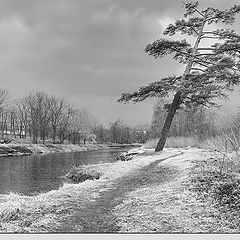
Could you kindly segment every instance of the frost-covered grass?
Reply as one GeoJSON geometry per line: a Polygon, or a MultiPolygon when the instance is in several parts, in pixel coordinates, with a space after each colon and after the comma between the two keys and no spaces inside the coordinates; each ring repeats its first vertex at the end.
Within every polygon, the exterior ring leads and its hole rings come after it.
{"type": "MultiPolygon", "coordinates": [[[[165,148],[180,148],[193,147],[197,147],[203,149],[216,150],[225,150],[232,151],[236,150],[236,146],[237,144],[234,138],[232,138],[232,139],[225,135],[219,135],[219,136],[207,138],[208,139],[199,140],[199,138],[197,137],[168,137],[165,146],[165,148]]],[[[148,148],[155,148],[157,144],[158,140],[159,139],[153,139],[148,141],[145,145],[148,148]]]]}
{"type": "Polygon", "coordinates": [[[25,196],[14,193],[7,195],[1,195],[0,212],[1,221],[0,224],[0,228],[2,232],[52,232],[57,231],[59,227],[61,222],[73,213],[74,208],[77,208],[79,204],[84,201],[88,201],[96,196],[96,191],[93,191],[94,186],[87,181],[80,186],[72,184],[66,184],[61,188],[59,190],[51,191],[47,193],[43,193],[36,196],[25,196]]]}
{"type": "MultiPolygon", "coordinates": [[[[222,233],[239,232],[239,209],[234,209],[231,214],[227,215],[227,209],[218,205],[213,202],[214,199],[209,197],[209,194],[201,187],[196,191],[196,186],[192,180],[196,178],[195,174],[203,174],[199,168],[198,166],[204,166],[207,170],[209,167],[208,162],[215,157],[215,154],[210,152],[199,149],[183,150],[184,154],[171,159],[165,160],[158,165],[158,169],[165,169],[165,174],[168,179],[172,173],[172,178],[168,181],[157,184],[153,182],[149,186],[142,187],[128,193],[123,202],[115,208],[114,213],[118,220],[119,227],[121,232],[137,232],[186,233],[222,233]],[[168,168],[177,170],[169,173],[168,168]]],[[[206,181],[205,188],[212,186],[206,181]]],[[[204,173],[203,178],[203,182],[208,178],[204,173]]],[[[219,182],[210,182],[218,187],[219,182]]],[[[229,191],[232,192],[230,187],[229,191]]]]}
{"type": "Polygon", "coordinates": [[[106,146],[96,144],[92,144],[88,143],[85,145],[81,144],[83,145],[65,144],[67,145],[61,144],[49,144],[51,143],[46,144],[42,144],[16,143],[13,143],[9,144],[0,144],[0,156],[24,155],[27,155],[35,153],[42,153],[47,154],[45,153],[62,152],[73,152],[80,151],[95,150],[104,148],[106,146]]]}
{"type": "MultiPolygon", "coordinates": [[[[87,166],[88,170],[100,173],[100,180],[90,180],[77,184],[65,183],[59,190],[55,190],[35,196],[25,196],[13,193],[0,196],[0,232],[57,232],[61,231],[63,224],[69,222],[76,211],[86,211],[89,206],[95,206],[94,203],[101,199],[101,193],[111,190],[111,197],[115,196],[114,190],[117,184],[125,183],[122,201],[116,200],[115,208],[108,208],[109,214],[113,214],[121,232],[163,232],[168,233],[181,232],[188,233],[239,232],[239,204],[234,204],[235,200],[239,200],[240,193],[238,176],[239,162],[230,157],[222,158],[222,153],[195,148],[166,149],[160,153],[155,153],[153,149],[138,148],[138,155],[133,155],[133,160],[87,166]],[[227,178],[215,178],[216,170],[227,178]],[[136,181],[128,186],[124,179],[136,181]],[[156,161],[163,159],[165,161],[156,161]]],[[[76,231],[81,232],[84,228],[79,221],[76,231]]],[[[116,195],[117,199],[121,196],[116,195]]]]}
{"type": "Polygon", "coordinates": [[[235,232],[239,233],[240,229],[240,224],[239,226],[240,218],[240,158],[238,153],[232,153],[224,152],[217,151],[215,156],[211,158],[206,161],[202,161],[197,164],[191,174],[191,180],[193,185],[192,189],[203,201],[206,200],[219,210],[219,214],[218,219],[224,223],[223,227],[227,227],[227,232],[235,232]]]}
{"type": "MultiPolygon", "coordinates": [[[[94,165],[87,167],[93,169],[102,174],[99,180],[90,180],[77,184],[66,183],[58,190],[54,190],[34,196],[26,196],[15,193],[13,193],[6,195],[0,195],[0,232],[48,232],[61,231],[61,224],[75,213],[75,211],[81,209],[85,204],[98,199],[100,192],[111,187],[114,181],[128,174],[149,164],[159,158],[159,156],[164,157],[170,156],[178,152],[177,150],[169,151],[165,151],[160,154],[152,155],[153,150],[149,150],[139,156],[133,157],[133,160],[126,162],[121,161],[114,163],[94,165]]],[[[79,232],[82,226],[78,226],[79,232]]]]}
{"type": "MultiPolygon", "coordinates": [[[[200,145],[199,140],[195,137],[168,137],[165,146],[165,148],[176,148],[193,147],[199,147],[200,145]]],[[[155,148],[157,144],[158,140],[159,139],[154,139],[150,140],[144,145],[148,148],[155,148]]]]}

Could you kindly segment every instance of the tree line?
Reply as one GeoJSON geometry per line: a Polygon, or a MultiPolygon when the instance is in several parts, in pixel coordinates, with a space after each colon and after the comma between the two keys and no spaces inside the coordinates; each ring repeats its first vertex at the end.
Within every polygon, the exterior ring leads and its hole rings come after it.
{"type": "Polygon", "coordinates": [[[34,144],[47,142],[56,143],[68,143],[77,144],[89,142],[108,143],[114,143],[127,144],[135,142],[144,143],[147,139],[147,126],[129,127],[123,121],[119,119],[109,124],[109,128],[98,123],[97,119],[90,113],[88,111],[79,109],[75,106],[64,99],[42,92],[36,91],[32,91],[26,94],[23,98],[13,101],[11,101],[8,90],[0,89],[0,132],[2,143],[14,138],[30,140],[34,144]]]}
{"type": "Polygon", "coordinates": [[[93,131],[96,136],[96,138],[97,142],[102,143],[108,143],[106,142],[113,143],[123,144],[140,143],[146,143],[146,142],[149,138],[149,126],[146,124],[132,127],[127,125],[120,119],[119,119],[109,124],[111,125],[109,127],[109,128],[104,127],[103,125],[99,125],[94,128],[93,131]]]}
{"type": "MultiPolygon", "coordinates": [[[[31,91],[24,97],[15,101],[11,101],[7,90],[0,89],[0,133],[2,141],[14,138],[30,140],[33,143],[43,143],[47,142],[56,143],[68,143],[77,144],[89,142],[93,142],[109,144],[115,143],[120,144],[143,143],[150,139],[158,138],[161,134],[161,127],[163,127],[165,119],[168,113],[166,107],[167,103],[167,99],[162,99],[157,102],[153,109],[152,122],[148,125],[130,126],[126,124],[120,119],[110,123],[107,127],[99,123],[88,111],[79,109],[72,104],[61,98],[43,92],[31,91]]],[[[233,132],[235,136],[239,136],[240,116],[240,110],[235,113],[224,126],[220,126],[217,120],[218,118],[217,114],[204,106],[198,106],[191,108],[181,108],[175,115],[169,131],[169,136],[175,137],[179,136],[183,137],[194,136],[202,140],[219,135],[223,131],[233,132]]]]}
{"type": "MultiPolygon", "coordinates": [[[[192,136],[196,137],[200,140],[204,140],[208,138],[214,137],[220,134],[220,124],[217,120],[218,114],[210,109],[203,106],[197,106],[199,107],[187,108],[182,108],[176,113],[170,128],[169,132],[169,136],[174,137],[187,137],[192,136]]],[[[167,115],[167,111],[165,108],[166,100],[161,99],[154,105],[152,120],[150,127],[150,137],[154,139],[158,138],[161,134],[161,130],[164,124],[164,121],[167,115]]]]}
{"type": "Polygon", "coordinates": [[[54,143],[62,143],[66,140],[72,143],[76,144],[82,141],[84,142],[94,140],[95,136],[93,135],[91,130],[94,124],[94,119],[88,112],[77,109],[74,105],[69,103],[62,98],[59,98],[55,96],[51,96],[44,92],[32,91],[22,98],[14,101],[10,101],[8,90],[0,90],[0,108],[1,112],[0,117],[0,130],[2,139],[11,137],[25,139],[30,139],[34,143],[44,143],[48,140],[50,140],[54,143]]]}

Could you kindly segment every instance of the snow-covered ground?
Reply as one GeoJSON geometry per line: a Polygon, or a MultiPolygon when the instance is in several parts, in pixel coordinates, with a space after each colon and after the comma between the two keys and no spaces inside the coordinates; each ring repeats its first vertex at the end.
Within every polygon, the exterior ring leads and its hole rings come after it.
{"type": "Polygon", "coordinates": [[[189,181],[191,171],[198,162],[206,161],[214,156],[214,153],[209,151],[195,148],[183,149],[167,149],[157,154],[153,149],[146,149],[142,147],[128,152],[139,154],[133,155],[133,159],[129,161],[119,161],[114,163],[102,164],[87,166],[101,173],[100,179],[92,181],[88,180],[82,183],[76,184],[66,183],[59,190],[55,190],[35,196],[21,196],[16,194],[2,195],[0,200],[0,214],[2,218],[0,231],[5,232],[10,232],[14,231],[21,232],[49,232],[67,230],[78,232],[90,231],[87,228],[88,224],[93,227],[92,231],[97,231],[100,229],[107,231],[113,227],[117,227],[120,232],[204,232],[214,231],[220,227],[214,216],[218,215],[218,210],[212,207],[209,203],[201,202],[194,193],[190,190],[191,185],[189,181]]]}
{"type": "Polygon", "coordinates": [[[28,155],[36,153],[47,154],[45,153],[62,152],[72,152],[81,151],[94,150],[101,149],[105,146],[97,144],[91,144],[87,143],[86,145],[82,145],[66,144],[68,145],[60,144],[29,144],[27,143],[23,144],[17,143],[19,144],[0,144],[0,156],[4,156],[23,155],[28,155]]]}

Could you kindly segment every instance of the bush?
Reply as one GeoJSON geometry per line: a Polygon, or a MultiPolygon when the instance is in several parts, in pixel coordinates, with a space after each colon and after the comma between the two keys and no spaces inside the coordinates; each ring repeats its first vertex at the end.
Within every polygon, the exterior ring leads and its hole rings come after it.
{"type": "Polygon", "coordinates": [[[65,177],[70,180],[74,183],[79,183],[83,182],[87,180],[95,180],[100,178],[100,173],[99,173],[94,170],[87,168],[83,167],[79,168],[74,167],[65,177]]]}
{"type": "Polygon", "coordinates": [[[218,206],[229,209],[229,211],[240,211],[240,179],[236,176],[231,173],[221,172],[217,169],[206,170],[200,174],[198,173],[192,180],[194,184],[194,189],[200,194],[206,196],[202,193],[206,193],[218,206]]]}
{"type": "Polygon", "coordinates": [[[222,205],[226,205],[230,208],[232,209],[236,209],[240,210],[240,180],[238,179],[233,178],[229,176],[227,179],[224,179],[219,182],[218,183],[215,187],[213,193],[217,201],[222,205]]]}

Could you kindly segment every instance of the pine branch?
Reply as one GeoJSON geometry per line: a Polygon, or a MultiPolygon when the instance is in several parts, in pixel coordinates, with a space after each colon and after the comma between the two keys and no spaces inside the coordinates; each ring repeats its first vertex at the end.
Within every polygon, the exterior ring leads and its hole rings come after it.
{"type": "Polygon", "coordinates": [[[205,16],[195,7],[194,6],[195,11],[201,15],[203,17],[205,16]]]}
{"type": "Polygon", "coordinates": [[[208,51],[212,50],[212,51],[217,49],[213,48],[198,48],[198,51],[205,50],[210,50],[208,51]]]}
{"type": "Polygon", "coordinates": [[[148,44],[145,48],[145,52],[152,56],[156,58],[165,56],[165,55],[173,53],[179,51],[188,50],[191,45],[184,40],[182,41],[172,41],[165,39],[159,39],[150,44],[148,44]]]}
{"type": "Polygon", "coordinates": [[[199,4],[199,3],[197,0],[194,4],[194,2],[187,3],[183,2],[184,6],[186,10],[186,13],[183,15],[186,17],[193,15],[196,11],[197,12],[202,16],[204,16],[197,8],[199,4]]]}
{"type": "Polygon", "coordinates": [[[185,34],[192,35],[195,33],[197,36],[199,31],[203,20],[202,18],[194,17],[193,17],[186,20],[184,19],[178,20],[174,23],[176,24],[169,24],[169,25],[162,34],[172,36],[177,33],[175,32],[180,32],[181,34],[185,34]]]}
{"type": "Polygon", "coordinates": [[[210,64],[212,67],[214,64],[214,63],[202,60],[201,58],[199,61],[199,58],[195,57],[193,62],[201,65],[207,67],[208,67],[210,66],[206,64],[210,64]]]}
{"type": "Polygon", "coordinates": [[[193,70],[205,72],[205,70],[199,68],[193,67],[190,69],[193,70]]]}
{"type": "Polygon", "coordinates": [[[206,19],[209,24],[213,23],[217,23],[232,24],[235,20],[235,15],[240,12],[240,5],[234,5],[234,6],[228,9],[222,11],[218,9],[210,7],[207,9],[208,15],[209,17],[206,19]]]}
{"type": "Polygon", "coordinates": [[[199,53],[201,54],[197,54],[196,57],[203,56],[216,56],[216,54],[214,53],[199,53]]]}
{"type": "Polygon", "coordinates": [[[202,17],[193,17],[176,21],[175,24],[170,24],[163,34],[173,35],[177,32],[190,35],[196,35],[195,42],[193,48],[186,40],[180,41],[172,41],[165,39],[157,40],[145,47],[145,52],[156,58],[164,56],[168,54],[174,54],[173,58],[187,65],[182,75],[178,77],[169,77],[142,87],[138,91],[131,93],[124,93],[118,101],[126,103],[127,101],[139,102],[151,97],[164,97],[173,92],[181,93],[180,105],[202,104],[207,106],[214,105],[213,99],[218,98],[223,98],[227,96],[227,92],[232,90],[234,86],[240,84],[240,35],[229,29],[218,29],[214,31],[204,31],[205,23],[221,23],[230,24],[234,21],[236,13],[240,12],[240,6],[235,6],[227,10],[221,11],[214,8],[208,8],[203,11],[198,10],[198,2],[193,3],[184,3],[186,11],[185,17],[198,13],[202,17]],[[216,43],[209,47],[199,47],[200,41],[204,39],[216,39],[216,43]]]}
{"type": "Polygon", "coordinates": [[[202,36],[201,39],[220,39],[218,37],[214,37],[206,36],[202,36]]]}
{"type": "Polygon", "coordinates": [[[193,28],[195,27],[189,26],[197,35],[199,33],[193,28]]]}
{"type": "Polygon", "coordinates": [[[214,34],[214,32],[212,31],[203,31],[202,35],[203,33],[203,35],[208,34],[214,34]]]}
{"type": "Polygon", "coordinates": [[[170,77],[164,78],[159,81],[151,83],[150,84],[146,86],[140,87],[138,91],[131,93],[123,93],[118,101],[118,102],[122,102],[127,103],[125,102],[133,101],[134,103],[143,101],[144,100],[147,98],[158,97],[162,97],[160,98],[167,96],[169,92],[174,91],[176,88],[176,84],[179,79],[179,77],[178,77],[172,76],[174,77],[170,77]]]}

